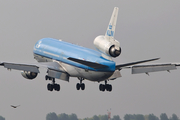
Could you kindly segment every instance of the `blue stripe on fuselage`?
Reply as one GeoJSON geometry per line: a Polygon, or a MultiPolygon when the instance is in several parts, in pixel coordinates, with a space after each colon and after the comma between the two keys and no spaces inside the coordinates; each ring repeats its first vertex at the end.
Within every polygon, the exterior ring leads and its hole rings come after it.
{"type": "Polygon", "coordinates": [[[33,52],[36,54],[49,58],[66,63],[71,65],[85,69],[87,69],[97,71],[108,71],[110,72],[115,71],[115,62],[113,61],[108,60],[102,57],[100,52],[88,48],[82,47],[77,45],[62,41],[56,40],[58,39],[48,38],[44,38],[40,40],[35,44],[33,52]],[[101,69],[96,69],[89,67],[86,66],[72,61],[71,60],[67,60],[68,57],[70,57],[74,58],[88,61],[97,63],[108,66],[108,67],[101,69]]]}

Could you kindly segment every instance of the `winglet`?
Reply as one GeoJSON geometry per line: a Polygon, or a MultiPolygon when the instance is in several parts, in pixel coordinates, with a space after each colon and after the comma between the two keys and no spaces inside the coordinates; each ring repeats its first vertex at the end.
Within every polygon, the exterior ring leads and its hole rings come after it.
{"type": "Polygon", "coordinates": [[[112,14],[109,24],[107,30],[105,34],[106,39],[110,39],[109,40],[113,38],[114,38],[116,23],[118,15],[118,12],[119,8],[117,7],[115,7],[112,14]]]}

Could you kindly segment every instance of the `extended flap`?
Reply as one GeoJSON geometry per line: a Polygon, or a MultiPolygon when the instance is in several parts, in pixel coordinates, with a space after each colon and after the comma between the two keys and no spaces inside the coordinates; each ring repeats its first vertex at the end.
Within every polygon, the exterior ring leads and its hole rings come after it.
{"type": "Polygon", "coordinates": [[[145,73],[153,72],[162,71],[166,71],[173,70],[177,69],[175,64],[161,64],[157,65],[147,65],[133,66],[132,69],[132,74],[145,73]]]}
{"type": "Polygon", "coordinates": [[[50,75],[50,77],[59,79],[64,80],[69,82],[69,75],[66,73],[54,70],[48,69],[48,73],[47,71],[48,75],[49,77],[50,75]]]}

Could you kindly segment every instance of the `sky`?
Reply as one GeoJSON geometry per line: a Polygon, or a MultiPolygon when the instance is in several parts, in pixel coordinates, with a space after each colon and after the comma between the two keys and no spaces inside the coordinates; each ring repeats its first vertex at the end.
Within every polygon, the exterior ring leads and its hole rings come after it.
{"type": "MultiPolygon", "coordinates": [[[[153,0],[149,1],[139,0],[134,1],[120,0],[113,0],[109,1],[99,0],[91,0],[87,1],[81,0],[72,1],[68,0],[19,0],[7,1],[0,0],[0,62],[33,63],[37,63],[33,58],[33,46],[39,39],[48,37],[51,38],[59,39],[93,49],[95,49],[93,41],[97,35],[104,35],[108,25],[114,7],[119,7],[119,12],[116,29],[115,37],[120,43],[122,50],[122,54],[118,57],[113,60],[118,64],[160,57],[161,59],[157,61],[148,63],[148,64],[161,63],[180,63],[180,6],[180,0],[153,0]]],[[[171,73],[165,72],[150,73],[150,76],[144,74],[132,75],[130,69],[121,70],[122,77],[108,83],[113,86],[112,92],[103,92],[99,91],[99,83],[87,81],[83,81],[87,88],[83,91],[76,91],[76,84],[79,82],[77,78],[70,78],[70,82],[66,82],[61,80],[56,80],[57,83],[61,85],[61,92],[51,92],[46,89],[47,85],[51,81],[45,81],[46,70],[40,69],[41,72],[35,80],[28,80],[22,77],[19,71],[14,70],[10,71],[0,67],[0,115],[4,117],[8,120],[20,120],[24,119],[29,120],[45,120],[47,113],[54,112],[58,114],[64,113],[69,114],[75,113],[80,118],[91,117],[94,115],[102,115],[107,114],[107,110],[111,109],[112,115],[118,115],[123,119],[125,114],[153,114],[159,117],[161,113],[166,113],[169,117],[174,113],[180,117],[180,98],[179,94],[180,90],[180,70],[171,71],[171,73]],[[11,108],[10,105],[22,105],[16,109],[11,108]]]]}

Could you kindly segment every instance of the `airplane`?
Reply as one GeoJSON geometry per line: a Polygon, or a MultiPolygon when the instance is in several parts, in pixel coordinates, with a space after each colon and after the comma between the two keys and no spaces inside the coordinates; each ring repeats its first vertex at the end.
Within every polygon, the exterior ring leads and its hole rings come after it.
{"type": "Polygon", "coordinates": [[[27,79],[35,79],[40,72],[38,68],[44,68],[48,71],[44,79],[52,81],[52,83],[49,83],[47,86],[48,91],[60,91],[60,85],[55,82],[55,79],[60,79],[69,82],[70,77],[77,77],[81,81],[76,84],[76,90],[85,90],[85,84],[82,82],[85,80],[96,82],[104,82],[104,84],[99,84],[99,91],[107,91],[112,92],[112,85],[107,83],[111,80],[114,80],[122,76],[121,75],[120,71],[128,68],[132,70],[132,74],[136,74],[143,73],[149,74],[149,72],[166,71],[175,70],[177,66],[180,66],[180,64],[172,64],[174,63],[166,64],[140,65],[137,64],[158,60],[160,58],[157,58],[128,63],[115,65],[117,64],[112,59],[117,57],[121,54],[121,50],[120,43],[114,37],[119,8],[115,6],[107,28],[105,35],[99,35],[94,39],[94,43],[96,50],[91,49],[80,46],[60,40],[51,38],[44,38],[39,40],[34,46],[33,51],[34,59],[37,60],[37,63],[31,64],[14,63],[6,62],[1,62],[0,65],[3,66],[9,70],[13,69],[16,70],[20,70],[23,77],[27,79]]]}

